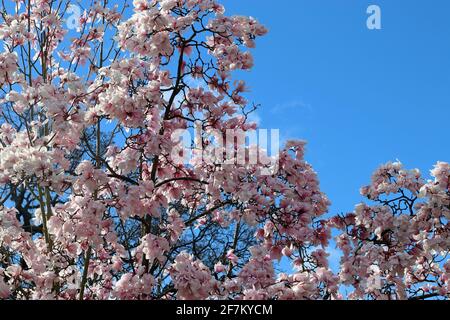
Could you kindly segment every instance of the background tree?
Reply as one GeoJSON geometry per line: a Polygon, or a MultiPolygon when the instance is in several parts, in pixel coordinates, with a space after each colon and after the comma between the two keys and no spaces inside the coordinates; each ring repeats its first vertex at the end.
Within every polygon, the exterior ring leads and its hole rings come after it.
{"type": "Polygon", "coordinates": [[[337,244],[344,254],[341,259],[340,277],[343,284],[355,287],[350,297],[360,299],[411,299],[448,298],[450,291],[450,262],[448,258],[450,245],[450,230],[449,226],[450,210],[450,166],[446,163],[439,162],[431,173],[435,181],[424,181],[419,170],[405,170],[400,162],[385,164],[373,174],[371,185],[361,189],[361,194],[374,203],[373,205],[359,204],[353,212],[343,216],[333,218],[331,223],[345,231],[338,237],[337,244]]]}

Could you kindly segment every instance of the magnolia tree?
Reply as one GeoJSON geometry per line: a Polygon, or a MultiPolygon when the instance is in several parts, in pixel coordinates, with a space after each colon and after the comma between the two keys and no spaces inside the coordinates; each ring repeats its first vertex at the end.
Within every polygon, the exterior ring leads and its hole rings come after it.
{"type": "Polygon", "coordinates": [[[439,162],[432,171],[433,181],[424,181],[419,170],[405,170],[401,163],[397,162],[384,165],[374,173],[371,185],[361,189],[361,194],[374,204],[359,204],[353,213],[332,218],[330,223],[344,232],[338,236],[337,243],[342,252],[340,279],[344,284],[355,288],[350,297],[360,299],[364,298],[379,299],[422,299],[438,297],[450,298],[450,262],[448,258],[450,245],[450,164],[439,162]]]}
{"type": "Polygon", "coordinates": [[[16,0],[2,5],[0,31],[0,85],[1,89],[0,142],[0,299],[340,299],[341,286],[355,289],[349,298],[388,298],[395,299],[449,297],[450,265],[447,261],[449,205],[449,164],[439,163],[433,173],[435,181],[423,182],[418,172],[405,171],[396,163],[378,170],[371,186],[363,189],[364,194],[378,205],[359,205],[354,213],[329,219],[326,215],[330,202],[320,190],[316,173],[304,159],[305,142],[291,140],[276,154],[267,155],[266,146],[241,144],[258,128],[250,119],[256,107],[245,100],[246,83],[236,78],[240,70],[250,70],[254,63],[249,50],[255,46],[255,39],[268,31],[252,17],[226,16],[222,5],[212,0],[136,0],[132,3],[101,1],[86,6],[65,0],[16,0]],[[344,253],[341,272],[330,271],[327,251],[333,228],[341,230],[337,243],[344,253]],[[288,274],[277,271],[277,262],[282,259],[293,266],[288,274]]]}

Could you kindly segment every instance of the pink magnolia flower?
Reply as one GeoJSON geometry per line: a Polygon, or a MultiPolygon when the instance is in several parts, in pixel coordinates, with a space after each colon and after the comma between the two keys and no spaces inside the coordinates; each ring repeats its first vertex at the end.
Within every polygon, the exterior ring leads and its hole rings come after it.
{"type": "Polygon", "coordinates": [[[233,265],[236,265],[238,263],[239,259],[234,253],[234,251],[235,250],[231,249],[227,252],[226,257],[233,265]]]}
{"type": "Polygon", "coordinates": [[[0,278],[0,298],[2,299],[6,299],[10,296],[11,292],[9,286],[5,283],[1,277],[0,278]]]}

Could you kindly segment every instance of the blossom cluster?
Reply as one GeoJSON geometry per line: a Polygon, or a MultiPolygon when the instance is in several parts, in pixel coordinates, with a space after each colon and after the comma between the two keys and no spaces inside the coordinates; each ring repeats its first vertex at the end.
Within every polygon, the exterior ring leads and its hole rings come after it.
{"type": "Polygon", "coordinates": [[[362,188],[362,194],[375,203],[371,204],[362,203],[356,206],[355,211],[344,216],[333,218],[331,222],[345,232],[338,237],[338,246],[342,251],[340,278],[343,284],[356,288],[351,296],[355,298],[392,299],[407,299],[413,297],[427,296],[431,297],[442,296],[447,297],[449,292],[448,255],[450,244],[450,230],[448,225],[450,198],[449,186],[450,170],[449,164],[439,162],[431,173],[435,180],[425,181],[418,170],[406,170],[400,162],[385,164],[373,174],[372,185],[362,188]]]}

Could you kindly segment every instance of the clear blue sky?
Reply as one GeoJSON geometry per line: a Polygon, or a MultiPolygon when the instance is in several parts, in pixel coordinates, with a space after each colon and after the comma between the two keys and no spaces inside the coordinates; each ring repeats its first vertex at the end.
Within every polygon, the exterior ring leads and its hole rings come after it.
{"type": "Polygon", "coordinates": [[[450,1],[446,0],[294,0],[269,1],[265,0],[223,0],[229,14],[253,15],[269,28],[269,34],[259,41],[254,52],[256,65],[253,71],[244,75],[252,91],[248,95],[250,100],[262,105],[258,113],[263,128],[280,128],[282,138],[295,138],[308,140],[307,159],[318,172],[322,187],[333,203],[331,210],[332,214],[349,211],[360,201],[359,188],[369,183],[372,172],[382,163],[398,159],[411,168],[418,168],[428,176],[429,171],[437,161],[450,161],[450,12],[450,1]],[[382,12],[382,30],[368,31],[366,8],[372,4],[380,5],[382,12]]]}

